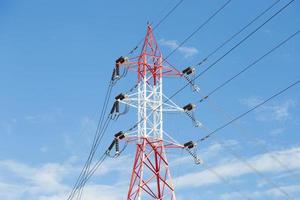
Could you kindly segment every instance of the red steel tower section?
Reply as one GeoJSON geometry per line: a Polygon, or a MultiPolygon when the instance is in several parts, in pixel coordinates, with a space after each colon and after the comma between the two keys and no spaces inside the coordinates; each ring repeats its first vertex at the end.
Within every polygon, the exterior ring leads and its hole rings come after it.
{"type": "Polygon", "coordinates": [[[143,138],[140,143],[137,144],[137,148],[135,158],[134,165],[131,178],[129,190],[127,198],[128,200],[143,199],[153,199],[157,200],[168,199],[175,200],[175,194],[171,176],[168,163],[165,152],[165,146],[163,140],[152,140],[147,138],[143,138]]]}
{"type": "Polygon", "coordinates": [[[132,173],[127,198],[127,200],[146,200],[150,199],[161,200],[174,200],[176,199],[168,162],[165,150],[169,148],[182,148],[182,146],[166,135],[163,129],[163,112],[172,112],[181,111],[183,110],[170,100],[164,101],[167,97],[162,93],[163,77],[168,76],[182,76],[181,72],[169,67],[163,66],[163,58],[157,43],[153,35],[151,26],[148,26],[146,35],[140,56],[137,57],[136,62],[129,62],[128,69],[135,69],[138,74],[138,91],[134,99],[134,95],[129,95],[131,99],[129,105],[133,105],[136,98],[136,106],[138,113],[137,134],[132,136],[132,141],[136,141],[136,151],[132,173]]]}

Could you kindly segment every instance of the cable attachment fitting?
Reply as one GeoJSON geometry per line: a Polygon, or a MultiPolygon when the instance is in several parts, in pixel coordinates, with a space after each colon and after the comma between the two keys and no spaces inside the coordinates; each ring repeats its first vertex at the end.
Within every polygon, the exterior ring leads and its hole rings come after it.
{"type": "Polygon", "coordinates": [[[127,67],[124,67],[124,69],[120,74],[120,69],[121,65],[126,64],[128,62],[128,58],[122,56],[118,58],[115,62],[115,66],[113,70],[111,81],[115,82],[121,78],[125,77],[128,71],[127,67]]]}
{"type": "Polygon", "coordinates": [[[127,96],[126,94],[121,93],[115,97],[115,101],[112,108],[110,112],[110,118],[113,120],[117,120],[121,114],[122,115],[123,115],[127,113],[129,109],[129,107],[126,103],[125,106],[124,111],[120,112],[120,101],[121,101],[128,97],[127,96]]]}
{"type": "Polygon", "coordinates": [[[192,141],[188,141],[190,142],[186,142],[183,146],[188,149],[191,149],[195,147],[196,146],[194,142],[192,141]]]}
{"type": "Polygon", "coordinates": [[[124,133],[121,131],[120,131],[114,135],[116,141],[115,146],[115,152],[116,150],[115,156],[118,157],[121,153],[120,149],[119,140],[121,140],[125,138],[125,133],[124,133]]]}
{"type": "Polygon", "coordinates": [[[181,72],[185,75],[189,75],[194,73],[195,72],[195,68],[191,67],[188,67],[181,72]]]}
{"type": "Polygon", "coordinates": [[[197,127],[202,127],[202,123],[196,119],[193,109],[194,110],[196,107],[197,106],[191,103],[188,104],[183,107],[183,109],[184,111],[192,121],[194,126],[197,127]]]}
{"type": "Polygon", "coordinates": [[[120,140],[122,140],[126,137],[124,132],[120,131],[114,135],[114,138],[112,142],[106,152],[107,155],[114,158],[118,157],[125,149],[127,146],[127,141],[126,141],[124,146],[120,151],[120,140]],[[115,147],[115,153],[112,157],[111,152],[114,147],[115,147]]]}
{"type": "Polygon", "coordinates": [[[200,90],[200,89],[195,83],[195,68],[193,67],[189,67],[185,68],[182,72],[183,75],[186,80],[187,80],[191,87],[194,92],[199,92],[200,90]]]}
{"type": "Polygon", "coordinates": [[[183,107],[183,110],[186,111],[184,112],[191,111],[195,108],[197,107],[193,104],[191,103],[188,104],[183,107]]]}
{"type": "Polygon", "coordinates": [[[110,155],[110,153],[114,146],[116,142],[116,139],[114,139],[108,148],[106,152],[107,155],[110,155]]]}
{"type": "Polygon", "coordinates": [[[125,138],[125,133],[122,131],[120,131],[114,135],[115,138],[119,140],[121,140],[125,138]]]}
{"type": "Polygon", "coordinates": [[[125,99],[126,98],[126,94],[121,93],[115,97],[115,100],[121,101],[125,99]]]}
{"type": "Polygon", "coordinates": [[[199,158],[197,154],[197,144],[192,141],[190,141],[188,142],[183,145],[187,152],[194,158],[195,164],[199,165],[199,164],[203,163],[202,159],[199,158]]]}

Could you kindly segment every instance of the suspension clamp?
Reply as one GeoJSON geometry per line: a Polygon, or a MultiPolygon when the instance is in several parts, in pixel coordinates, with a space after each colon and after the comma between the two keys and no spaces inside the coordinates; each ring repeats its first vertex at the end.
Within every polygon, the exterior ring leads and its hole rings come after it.
{"type": "Polygon", "coordinates": [[[121,93],[115,97],[115,100],[120,100],[121,101],[125,99],[126,98],[126,94],[121,93]]]}
{"type": "Polygon", "coordinates": [[[185,148],[191,149],[195,147],[196,146],[194,142],[192,141],[190,141],[186,143],[183,145],[185,148]]]}
{"type": "Polygon", "coordinates": [[[195,68],[191,67],[188,67],[182,71],[183,74],[188,75],[189,75],[195,72],[195,68]]]}
{"type": "Polygon", "coordinates": [[[192,142],[194,141],[190,141],[188,142],[183,145],[184,147],[187,151],[194,159],[195,164],[198,164],[196,165],[203,163],[203,161],[198,157],[196,148],[194,147],[196,147],[196,143],[192,142]]]}
{"type": "Polygon", "coordinates": [[[122,131],[120,131],[114,135],[115,138],[119,140],[120,139],[121,140],[125,138],[125,133],[122,131]]]}
{"type": "Polygon", "coordinates": [[[185,111],[190,111],[192,110],[197,106],[191,103],[188,104],[183,107],[184,112],[185,111]]]}
{"type": "Polygon", "coordinates": [[[120,57],[115,61],[117,65],[118,64],[122,64],[128,60],[128,58],[126,57],[120,56],[122,57],[120,57]]]}

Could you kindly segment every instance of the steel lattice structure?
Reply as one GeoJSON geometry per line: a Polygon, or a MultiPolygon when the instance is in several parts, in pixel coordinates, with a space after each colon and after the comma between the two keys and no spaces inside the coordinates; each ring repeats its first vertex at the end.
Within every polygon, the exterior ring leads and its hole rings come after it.
{"type": "Polygon", "coordinates": [[[137,118],[138,116],[137,130],[126,134],[127,141],[136,142],[136,151],[128,193],[127,200],[155,199],[158,200],[167,199],[174,200],[176,199],[168,162],[166,155],[165,149],[170,148],[182,148],[184,147],[169,136],[163,129],[163,112],[183,112],[184,110],[169,99],[163,93],[163,77],[170,76],[181,77],[182,73],[169,67],[163,65],[163,57],[158,45],[153,35],[151,26],[149,24],[147,31],[141,53],[138,57],[129,60],[125,64],[127,69],[137,72],[138,78],[137,93],[127,94],[125,98],[120,102],[128,105],[137,108],[137,118]],[[164,103],[167,99],[169,103],[164,103]]]}

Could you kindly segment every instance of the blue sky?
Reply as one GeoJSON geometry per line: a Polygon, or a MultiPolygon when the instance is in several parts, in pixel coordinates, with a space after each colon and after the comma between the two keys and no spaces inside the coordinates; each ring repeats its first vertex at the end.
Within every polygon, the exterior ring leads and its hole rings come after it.
{"type": "MultiPolygon", "coordinates": [[[[145,34],[147,21],[156,22],[177,2],[169,0],[139,1],[88,1],[28,0],[26,1],[0,1],[0,56],[0,109],[0,200],[61,200],[65,198],[73,184],[88,154],[106,87],[116,58],[128,52],[145,34]]],[[[299,86],[290,90],[222,131],[198,147],[199,155],[206,162],[204,166],[194,165],[193,161],[185,152],[173,151],[168,153],[177,194],[178,200],[201,199],[220,200],[235,199],[244,199],[232,188],[239,188],[242,194],[253,199],[287,199],[266,180],[260,177],[229,152],[235,152],[261,172],[270,180],[296,199],[300,197],[300,137],[298,133],[300,129],[300,90],[299,86]],[[216,171],[228,180],[230,186],[206,170],[205,165],[216,171]],[[220,145],[219,141],[223,142],[226,147],[220,145]],[[284,163],[285,168],[277,163],[284,163]],[[287,172],[286,168],[294,172],[287,172]]],[[[299,59],[300,36],[297,36],[211,97],[210,101],[197,106],[196,116],[208,129],[215,129],[227,121],[231,117],[235,116],[300,78],[299,59]]],[[[206,94],[277,44],[299,29],[300,19],[300,1],[296,1],[220,62],[197,81],[202,93],[206,94]]],[[[274,1],[243,1],[233,0],[223,11],[167,60],[179,69],[183,69],[200,61],[217,46],[267,7],[274,1]]],[[[161,47],[163,54],[167,55],[215,10],[222,5],[223,1],[186,1],[155,31],[155,36],[161,47]]],[[[119,159],[109,159],[97,172],[88,184],[84,194],[86,200],[97,198],[107,200],[125,199],[129,180],[134,149],[131,145],[119,159]]],[[[207,134],[203,129],[195,128],[184,114],[165,115],[165,131],[181,142],[196,139],[207,134]]],[[[107,146],[115,132],[131,127],[135,121],[135,110],[131,109],[128,114],[110,125],[98,154],[107,146]]],[[[207,65],[217,59],[235,44],[287,2],[282,0],[278,5],[207,61],[207,65]]],[[[133,86],[136,80],[136,74],[130,73],[113,88],[113,96],[133,86]]],[[[173,99],[180,105],[198,100],[200,97],[188,88],[173,99]]],[[[186,82],[181,79],[166,79],[164,82],[165,94],[170,95],[186,82]]],[[[197,69],[197,73],[204,69],[205,65],[197,69]]]]}

